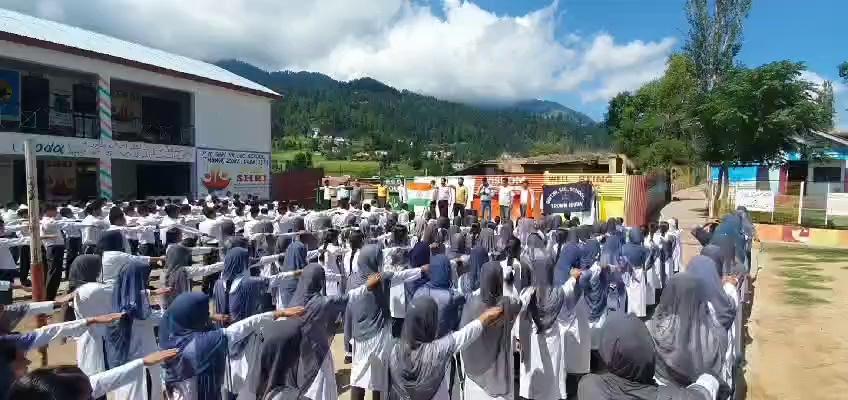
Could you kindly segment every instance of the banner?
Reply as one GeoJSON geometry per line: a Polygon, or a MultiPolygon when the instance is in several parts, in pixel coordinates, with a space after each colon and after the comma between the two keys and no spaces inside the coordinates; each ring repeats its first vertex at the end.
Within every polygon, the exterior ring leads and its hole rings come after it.
{"type": "Polygon", "coordinates": [[[141,133],[142,129],[142,107],[141,96],[137,93],[113,89],[111,93],[112,109],[112,116],[113,132],[118,133],[141,133]]]}
{"type": "Polygon", "coordinates": [[[80,158],[107,158],[150,161],[161,161],[192,163],[196,160],[194,147],[145,143],[143,142],[103,141],[96,139],[87,139],[47,135],[42,135],[15,133],[3,133],[0,137],[0,154],[24,154],[23,147],[25,139],[32,139],[36,155],[42,156],[80,158]]]}
{"type": "Polygon", "coordinates": [[[0,124],[4,121],[16,122],[20,121],[20,108],[21,96],[20,73],[16,71],[6,70],[0,69],[0,124]]]}
{"type": "Polygon", "coordinates": [[[208,194],[227,195],[227,193],[245,195],[249,194],[257,196],[262,199],[268,199],[270,195],[270,170],[271,158],[270,153],[263,153],[240,151],[228,151],[198,148],[196,167],[197,171],[198,193],[200,197],[208,194]]]}
{"type": "Polygon", "coordinates": [[[848,193],[829,193],[827,196],[827,215],[832,216],[848,216],[848,193]]]}
{"type": "Polygon", "coordinates": [[[56,130],[66,132],[72,132],[73,124],[72,104],[73,104],[73,80],[57,77],[51,77],[50,82],[50,105],[49,124],[52,130],[56,130]]]}
{"type": "Polygon", "coordinates": [[[774,212],[775,197],[773,191],[758,190],[744,189],[742,190],[736,190],[735,198],[737,207],[743,206],[749,211],[770,212],[774,212]]]}
{"type": "Polygon", "coordinates": [[[76,178],[76,161],[72,160],[45,160],[45,198],[50,201],[68,200],[73,198],[76,192],[77,185],[76,178]]]}
{"type": "Polygon", "coordinates": [[[544,197],[543,206],[545,214],[556,214],[582,212],[591,210],[593,195],[593,188],[592,183],[588,182],[575,183],[556,185],[546,185],[542,188],[544,197]]]}

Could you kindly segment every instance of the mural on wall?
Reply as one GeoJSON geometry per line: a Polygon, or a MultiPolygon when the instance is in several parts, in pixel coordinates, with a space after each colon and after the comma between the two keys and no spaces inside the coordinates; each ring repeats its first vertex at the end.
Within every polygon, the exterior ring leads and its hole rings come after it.
{"type": "Polygon", "coordinates": [[[76,161],[72,160],[45,160],[45,198],[50,201],[67,200],[72,199],[75,195],[77,186],[76,179],[76,161]]]}
{"type": "Polygon", "coordinates": [[[117,90],[113,89],[111,92],[112,110],[112,129],[114,133],[121,133],[140,134],[142,130],[142,104],[140,94],[122,90],[117,90]]]}
{"type": "Polygon", "coordinates": [[[4,122],[20,122],[20,73],[16,71],[0,69],[0,126],[4,122]]]}
{"type": "Polygon", "coordinates": [[[197,173],[198,193],[201,197],[210,194],[226,195],[227,192],[242,195],[251,194],[267,200],[270,194],[270,153],[265,153],[238,151],[229,151],[198,148],[197,153],[196,167],[197,173]]]}

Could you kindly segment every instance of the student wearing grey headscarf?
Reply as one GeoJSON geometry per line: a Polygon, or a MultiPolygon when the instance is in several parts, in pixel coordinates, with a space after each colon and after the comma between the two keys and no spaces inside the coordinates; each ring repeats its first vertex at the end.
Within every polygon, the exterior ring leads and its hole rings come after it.
{"type": "Polygon", "coordinates": [[[513,400],[514,366],[512,328],[522,306],[518,299],[503,296],[503,273],[499,262],[486,262],[480,271],[479,288],[470,295],[462,313],[461,326],[467,326],[489,308],[499,306],[504,308],[504,317],[494,325],[484,330],[481,336],[472,342],[466,349],[461,352],[463,372],[465,376],[463,398],[467,400],[513,400]]]}
{"type": "Polygon", "coordinates": [[[714,261],[706,256],[696,256],[687,264],[686,272],[697,277],[707,292],[709,309],[718,323],[727,330],[728,349],[725,354],[721,377],[729,387],[733,387],[734,369],[737,357],[741,354],[741,324],[739,308],[739,298],[735,277],[727,277],[723,280],[717,275],[714,261]]]}
{"type": "Polygon", "coordinates": [[[655,366],[655,356],[652,339],[644,324],[633,315],[612,315],[602,332],[599,352],[608,372],[591,374],[582,378],[579,384],[578,399],[607,400],[631,399],[636,400],[711,400],[716,398],[718,383],[714,377],[706,374],[701,375],[693,384],[685,388],[670,386],[658,386],[654,380],[655,366]]]}
{"type": "Polygon", "coordinates": [[[567,367],[566,362],[566,344],[563,339],[563,333],[567,328],[559,316],[567,306],[575,304],[575,282],[580,276],[579,270],[573,270],[571,279],[562,286],[553,286],[553,262],[548,256],[534,257],[532,264],[532,285],[522,291],[520,298],[525,308],[517,322],[518,337],[521,344],[521,360],[519,394],[522,398],[533,400],[563,399],[567,397],[566,384],[567,367]]]}
{"type": "Polygon", "coordinates": [[[654,340],[656,352],[656,380],[667,386],[686,387],[695,382],[701,374],[707,373],[716,377],[721,377],[727,346],[727,331],[718,323],[709,310],[709,300],[706,289],[695,275],[686,272],[673,275],[665,289],[652,319],[648,322],[648,327],[654,340]]]}
{"type": "Polygon", "coordinates": [[[366,388],[376,394],[387,391],[389,387],[386,363],[392,342],[389,304],[391,287],[418,279],[423,271],[427,271],[427,267],[414,268],[393,272],[382,271],[383,258],[381,247],[377,245],[365,245],[359,253],[356,268],[349,278],[349,288],[354,289],[365,284],[374,275],[380,275],[381,285],[355,301],[349,302],[348,312],[351,316],[351,334],[354,346],[351,374],[351,396],[353,400],[363,400],[366,388]]]}
{"type": "Polygon", "coordinates": [[[462,350],[478,338],[485,328],[493,325],[503,315],[503,308],[497,307],[487,309],[478,318],[459,330],[437,340],[438,322],[438,309],[434,301],[426,297],[420,297],[413,302],[408,316],[405,321],[401,337],[393,346],[388,364],[391,384],[389,390],[389,399],[428,400],[449,400],[449,395],[447,371],[449,363],[454,354],[462,350]]]}

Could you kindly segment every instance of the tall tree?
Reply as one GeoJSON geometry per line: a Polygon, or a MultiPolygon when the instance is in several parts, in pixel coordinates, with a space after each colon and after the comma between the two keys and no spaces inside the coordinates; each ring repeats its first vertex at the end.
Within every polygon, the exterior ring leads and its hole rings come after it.
{"type": "Polygon", "coordinates": [[[702,147],[701,155],[704,160],[724,166],[754,163],[777,164],[784,162],[786,154],[797,149],[799,142],[813,142],[815,131],[825,130],[832,122],[832,111],[819,101],[815,84],[801,79],[801,73],[806,69],[802,63],[779,61],[753,69],[739,68],[727,75],[725,81],[706,96],[703,102],[697,109],[698,118],[703,128],[700,140],[702,147]]]}
{"type": "MultiPolygon", "coordinates": [[[[741,49],[744,24],[751,7],[751,0],[687,0],[685,8],[689,25],[689,32],[685,50],[694,63],[700,90],[704,93],[708,93],[721,83],[733,69],[735,59],[741,49]]],[[[729,183],[726,164],[722,164],[719,176],[720,188],[711,187],[713,193],[708,197],[710,214],[714,216],[716,202],[726,195],[729,183]]],[[[721,132],[713,132],[709,134],[721,135],[721,132]]]]}
{"type": "Polygon", "coordinates": [[[833,118],[836,112],[835,107],[835,98],[834,93],[833,86],[831,81],[824,81],[821,86],[818,90],[818,95],[817,100],[820,105],[824,108],[826,114],[830,115],[831,123],[827,126],[827,130],[832,130],[833,126],[833,118]]]}
{"type": "Polygon", "coordinates": [[[685,45],[685,51],[694,63],[701,90],[705,92],[711,91],[734,68],[734,61],[741,49],[744,24],[751,7],[751,0],[687,0],[685,8],[689,25],[688,39],[685,45]]]}

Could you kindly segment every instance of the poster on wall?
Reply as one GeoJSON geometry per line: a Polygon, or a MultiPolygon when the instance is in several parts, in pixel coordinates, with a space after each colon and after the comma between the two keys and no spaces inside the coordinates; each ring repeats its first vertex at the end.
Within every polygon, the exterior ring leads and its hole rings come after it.
{"type": "Polygon", "coordinates": [[[757,190],[746,189],[742,190],[736,190],[736,207],[744,206],[748,211],[768,212],[773,212],[774,210],[775,199],[774,192],[762,190],[757,190]]]}
{"type": "Polygon", "coordinates": [[[49,123],[51,130],[71,132],[73,127],[73,112],[72,108],[73,100],[73,87],[74,81],[58,77],[51,77],[50,82],[50,106],[49,123]]]}
{"type": "Polygon", "coordinates": [[[76,161],[72,160],[45,160],[45,198],[50,201],[69,200],[73,198],[76,192],[77,185],[76,178],[76,161]]]}
{"type": "Polygon", "coordinates": [[[137,93],[121,90],[113,90],[111,94],[113,131],[116,133],[133,133],[137,134],[141,133],[142,127],[142,122],[141,117],[142,109],[141,96],[137,93]]]}
{"type": "Polygon", "coordinates": [[[0,69],[0,125],[4,122],[16,122],[20,121],[20,102],[21,98],[20,94],[21,88],[20,81],[20,73],[16,71],[0,69]]]}
{"type": "Polygon", "coordinates": [[[590,211],[592,206],[593,194],[593,188],[591,182],[579,182],[577,183],[554,185],[545,185],[543,188],[543,206],[545,214],[553,214],[572,213],[590,211]]]}
{"type": "Polygon", "coordinates": [[[270,164],[271,158],[269,153],[264,153],[240,151],[230,151],[198,148],[196,165],[197,173],[197,184],[199,195],[214,194],[225,197],[227,193],[245,195],[249,194],[257,196],[262,199],[268,199],[270,194],[270,164]]]}

